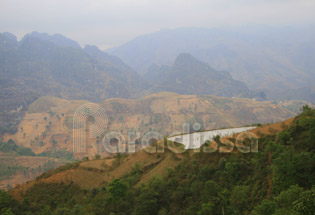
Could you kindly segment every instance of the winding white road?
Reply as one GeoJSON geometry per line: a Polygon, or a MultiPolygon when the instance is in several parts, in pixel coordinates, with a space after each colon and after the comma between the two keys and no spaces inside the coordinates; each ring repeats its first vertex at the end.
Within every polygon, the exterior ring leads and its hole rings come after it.
{"type": "Polygon", "coordinates": [[[221,137],[224,137],[233,135],[233,134],[242,132],[254,129],[255,127],[242,127],[238,128],[223,129],[208,131],[191,133],[189,134],[182,134],[174,136],[168,137],[168,140],[177,142],[182,144],[185,145],[185,149],[194,149],[199,148],[208,140],[213,140],[214,137],[218,135],[221,137]]]}

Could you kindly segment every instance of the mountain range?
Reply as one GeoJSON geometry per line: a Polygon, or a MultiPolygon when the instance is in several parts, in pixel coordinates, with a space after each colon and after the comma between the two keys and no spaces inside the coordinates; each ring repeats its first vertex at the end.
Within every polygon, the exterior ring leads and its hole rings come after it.
{"type": "Polygon", "coordinates": [[[215,69],[228,71],[234,79],[244,82],[250,89],[266,92],[268,99],[302,99],[315,102],[315,90],[314,86],[315,80],[315,26],[301,27],[280,27],[254,26],[225,29],[187,28],[165,29],[149,34],[139,36],[120,46],[105,50],[109,53],[117,56],[141,74],[145,74],[152,69],[152,65],[172,65],[173,62],[180,53],[186,52],[191,54],[201,61],[205,62],[215,69]]]}
{"type": "Polygon", "coordinates": [[[144,76],[148,80],[156,83],[152,90],[155,92],[166,91],[175,92],[181,94],[190,94],[205,95],[210,94],[227,97],[239,97],[252,98],[256,97],[260,99],[265,99],[264,92],[256,93],[250,90],[243,82],[235,80],[228,72],[215,70],[207,64],[198,60],[188,53],[181,53],[175,60],[172,66],[164,66],[152,65],[144,76]]]}
{"type": "Polygon", "coordinates": [[[19,42],[13,34],[7,33],[0,34],[0,119],[0,133],[11,132],[16,132],[16,126],[27,109],[28,105],[41,96],[49,95],[67,99],[78,99],[98,102],[110,98],[138,98],[155,92],[168,91],[184,94],[209,94],[221,96],[232,96],[264,99],[262,95],[250,90],[244,83],[234,80],[228,72],[218,71],[199,61],[189,54],[180,54],[173,65],[159,81],[148,75],[144,78],[117,57],[105,53],[94,46],[87,45],[83,48],[76,42],[59,34],[51,35],[43,33],[33,32],[25,35],[19,42]]]}
{"type": "Polygon", "coordinates": [[[75,42],[60,35],[50,36],[46,34],[35,33],[26,34],[19,42],[14,35],[8,33],[0,34],[0,106],[2,131],[14,131],[14,127],[27,108],[29,104],[41,96],[46,95],[52,95],[70,99],[86,99],[92,101],[99,101],[107,98],[114,97],[131,98],[141,94],[142,90],[146,88],[146,84],[138,74],[117,58],[104,53],[94,46],[86,46],[82,48],[75,42]]]}

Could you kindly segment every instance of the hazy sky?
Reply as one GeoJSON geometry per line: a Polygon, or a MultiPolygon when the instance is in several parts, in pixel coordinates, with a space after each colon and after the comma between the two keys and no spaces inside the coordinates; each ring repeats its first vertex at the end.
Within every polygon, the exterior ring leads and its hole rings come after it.
{"type": "Polygon", "coordinates": [[[315,24],[315,0],[0,0],[0,32],[8,31],[20,37],[29,32],[34,31],[44,32],[52,34],[56,33],[60,33],[77,41],[82,45],[89,44],[94,44],[104,49],[113,46],[121,44],[136,36],[146,33],[150,33],[163,28],[190,27],[208,27],[233,26],[257,24],[280,25],[311,24],[315,24]]]}

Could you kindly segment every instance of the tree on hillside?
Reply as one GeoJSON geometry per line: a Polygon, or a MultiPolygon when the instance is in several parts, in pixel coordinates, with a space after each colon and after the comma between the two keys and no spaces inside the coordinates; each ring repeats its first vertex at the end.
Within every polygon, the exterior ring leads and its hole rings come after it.
{"type": "Polygon", "coordinates": [[[108,188],[107,188],[109,192],[112,196],[114,200],[118,200],[124,197],[126,193],[127,187],[127,185],[120,179],[116,178],[108,184],[108,188]]]}

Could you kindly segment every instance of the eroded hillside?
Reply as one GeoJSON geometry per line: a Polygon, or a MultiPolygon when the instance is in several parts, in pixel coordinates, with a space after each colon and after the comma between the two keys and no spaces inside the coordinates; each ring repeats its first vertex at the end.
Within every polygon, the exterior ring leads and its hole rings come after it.
{"type": "MultiPolygon", "coordinates": [[[[267,101],[261,102],[249,99],[233,98],[225,98],[213,96],[180,95],[173,93],[165,92],[152,95],[136,100],[115,98],[106,100],[98,104],[106,111],[108,119],[108,125],[106,130],[103,135],[95,138],[87,138],[87,153],[79,156],[88,156],[93,157],[97,154],[104,156],[109,155],[104,150],[102,139],[104,135],[110,131],[119,132],[124,136],[127,142],[134,142],[150,131],[159,132],[162,136],[169,135],[175,132],[179,133],[183,133],[183,125],[189,123],[191,128],[197,123],[199,130],[209,130],[219,128],[223,128],[238,127],[255,123],[267,123],[280,121],[294,116],[293,112],[267,101]],[[130,133],[135,137],[129,139],[130,133]]],[[[5,140],[13,139],[19,145],[31,148],[36,153],[42,153],[48,151],[67,151],[72,152],[73,148],[72,140],[73,116],[77,108],[89,102],[87,101],[66,100],[53,97],[42,97],[31,104],[24,118],[18,127],[18,132],[13,135],[5,135],[5,140]]]]}
{"type": "MultiPolygon", "coordinates": [[[[189,149],[178,153],[182,148],[182,145],[171,141],[160,140],[151,146],[133,153],[127,154],[116,154],[106,158],[100,159],[87,160],[75,163],[69,164],[43,174],[35,180],[30,181],[24,184],[19,185],[10,191],[10,194],[19,200],[23,199],[29,189],[44,184],[57,184],[74,185],[84,189],[90,190],[105,186],[110,182],[116,178],[125,178],[131,184],[138,186],[149,181],[155,177],[164,177],[170,174],[170,170],[175,169],[182,162],[188,159],[197,159],[204,150],[202,147],[201,151],[189,149]]],[[[261,126],[249,131],[256,135],[259,138],[268,135],[275,135],[280,133],[291,125],[293,119],[289,119],[285,121],[261,126]]],[[[220,157],[220,153],[204,153],[208,155],[207,162],[212,163],[216,163],[220,157]]],[[[244,133],[236,133],[234,135],[222,138],[220,142],[228,140],[234,140],[238,136],[244,133]]],[[[240,153],[235,146],[232,153],[240,153]]]]}

